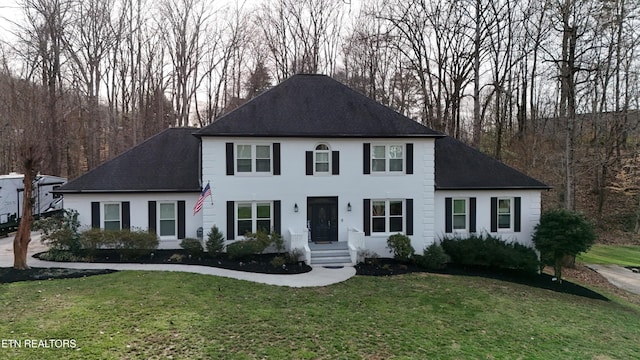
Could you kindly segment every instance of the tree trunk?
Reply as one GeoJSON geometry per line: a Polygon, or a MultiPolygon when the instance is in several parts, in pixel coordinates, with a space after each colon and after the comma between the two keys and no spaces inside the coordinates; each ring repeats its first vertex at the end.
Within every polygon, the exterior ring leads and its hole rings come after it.
{"type": "Polygon", "coordinates": [[[563,258],[561,257],[557,258],[556,258],[554,262],[554,276],[558,282],[558,283],[562,283],[562,262],[563,258]]]}
{"type": "Polygon", "coordinates": [[[25,161],[24,177],[23,182],[24,183],[22,217],[13,243],[14,257],[14,269],[23,270],[29,269],[27,262],[27,254],[28,246],[31,240],[30,236],[31,228],[33,222],[32,207],[32,186],[35,173],[31,161],[25,161]]]}

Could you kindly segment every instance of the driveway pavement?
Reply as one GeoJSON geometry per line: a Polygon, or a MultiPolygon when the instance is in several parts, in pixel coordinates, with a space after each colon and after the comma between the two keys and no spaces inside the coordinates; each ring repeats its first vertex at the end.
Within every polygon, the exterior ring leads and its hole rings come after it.
{"type": "MultiPolygon", "coordinates": [[[[237,279],[272,285],[292,287],[317,287],[326,286],[345,281],[356,274],[355,268],[349,266],[338,268],[313,267],[311,271],[303,274],[287,275],[262,274],[230,270],[212,267],[193,265],[166,264],[138,264],[130,263],[126,264],[86,263],[69,263],[42,261],[31,256],[36,253],[46,251],[47,247],[41,243],[39,234],[32,232],[32,239],[29,245],[27,264],[32,267],[51,267],[81,269],[143,270],[148,271],[179,271],[211,275],[237,279]]],[[[0,267],[8,267],[13,266],[13,235],[5,238],[0,238],[0,267]]]]}
{"type": "Polygon", "coordinates": [[[635,294],[640,295],[640,273],[636,273],[624,267],[616,265],[604,265],[588,264],[587,267],[596,271],[607,279],[612,284],[617,287],[624,289],[635,294]]]}

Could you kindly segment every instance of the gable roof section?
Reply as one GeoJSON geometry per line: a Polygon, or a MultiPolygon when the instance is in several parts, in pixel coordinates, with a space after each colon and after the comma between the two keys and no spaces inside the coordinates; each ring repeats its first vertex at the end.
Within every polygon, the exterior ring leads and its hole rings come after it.
{"type": "Polygon", "coordinates": [[[549,186],[471,147],[451,137],[445,137],[435,140],[435,181],[437,190],[485,189],[489,190],[506,189],[549,189],[549,186]]]}
{"type": "Polygon", "coordinates": [[[58,188],[56,192],[67,193],[135,192],[200,192],[199,177],[199,139],[193,136],[194,128],[172,128],[163,131],[138,145],[58,188]]]}
{"type": "Polygon", "coordinates": [[[196,132],[195,136],[236,136],[243,137],[252,136],[275,137],[366,137],[370,138],[393,137],[438,137],[442,134],[424,126],[401,114],[353,90],[347,86],[325,75],[295,75],[254,98],[238,108],[221,117],[211,124],[196,132]]]}

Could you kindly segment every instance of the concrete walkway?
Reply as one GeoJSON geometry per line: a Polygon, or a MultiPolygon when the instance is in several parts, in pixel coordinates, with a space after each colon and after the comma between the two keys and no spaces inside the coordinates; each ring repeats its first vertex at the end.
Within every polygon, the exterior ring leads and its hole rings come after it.
{"type": "MultiPolygon", "coordinates": [[[[120,263],[116,264],[110,263],[75,263],[42,261],[31,256],[36,253],[46,251],[47,247],[41,243],[39,234],[33,233],[31,242],[29,246],[28,265],[32,267],[50,267],[80,269],[102,269],[125,270],[164,271],[178,271],[218,276],[272,285],[292,287],[317,287],[326,286],[345,281],[352,277],[356,274],[355,268],[350,266],[338,268],[313,267],[311,271],[303,274],[287,275],[263,274],[230,270],[206,266],[171,264],[150,264],[120,263]]],[[[0,238],[0,267],[13,267],[13,235],[5,238],[0,238]]]]}
{"type": "Polygon", "coordinates": [[[616,265],[610,265],[588,264],[587,267],[597,272],[603,276],[612,284],[617,287],[628,291],[632,293],[640,295],[640,273],[636,273],[624,267],[616,265]]]}

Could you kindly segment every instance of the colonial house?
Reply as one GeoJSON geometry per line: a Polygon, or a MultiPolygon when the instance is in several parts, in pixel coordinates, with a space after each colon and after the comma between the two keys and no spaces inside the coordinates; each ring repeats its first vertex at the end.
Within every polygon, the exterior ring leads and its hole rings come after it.
{"type": "Polygon", "coordinates": [[[452,138],[428,128],[374,101],[329,77],[321,75],[295,75],[201,129],[183,128],[168,129],[61,187],[65,208],[78,210],[81,224],[104,229],[137,228],[157,232],[163,247],[177,247],[177,239],[203,236],[215,225],[225,234],[227,243],[242,239],[247,232],[269,229],[282,234],[288,249],[303,249],[308,263],[355,262],[363,250],[387,257],[386,238],[395,233],[407,234],[418,253],[435,241],[446,236],[486,233],[531,246],[531,236],[540,216],[541,193],[546,185],[452,138]],[[193,211],[203,190],[208,184],[212,192],[198,211],[193,211]]]}

